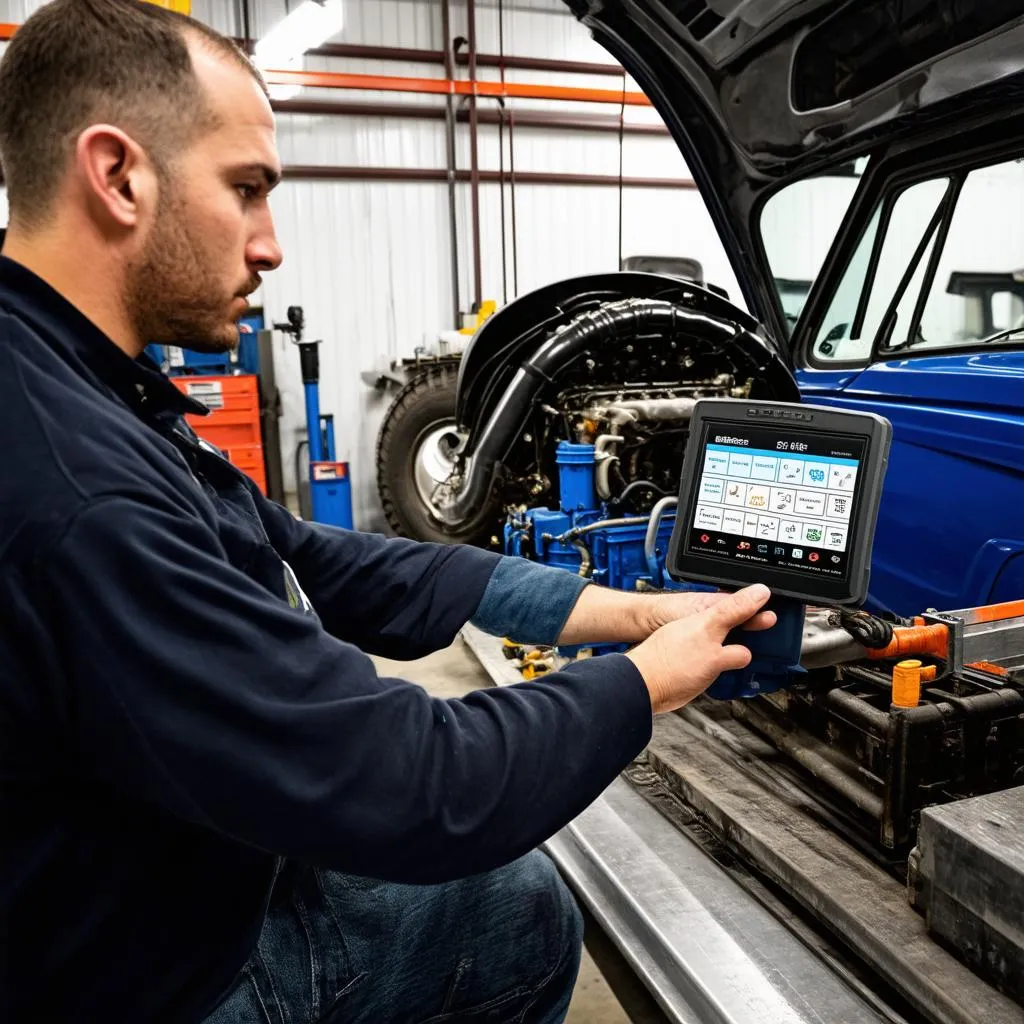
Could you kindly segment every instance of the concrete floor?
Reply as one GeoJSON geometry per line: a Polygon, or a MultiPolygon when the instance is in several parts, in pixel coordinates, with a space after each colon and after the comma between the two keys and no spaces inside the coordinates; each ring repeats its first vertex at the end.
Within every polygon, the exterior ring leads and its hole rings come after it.
{"type": "MultiPolygon", "coordinates": [[[[432,695],[440,697],[459,697],[472,690],[490,685],[490,679],[460,638],[452,647],[420,660],[409,662],[396,662],[381,658],[374,658],[379,674],[406,679],[422,686],[432,695]]],[[[588,953],[584,951],[582,965],[567,1019],[568,1024],[629,1024],[629,1019],[588,953]]]]}

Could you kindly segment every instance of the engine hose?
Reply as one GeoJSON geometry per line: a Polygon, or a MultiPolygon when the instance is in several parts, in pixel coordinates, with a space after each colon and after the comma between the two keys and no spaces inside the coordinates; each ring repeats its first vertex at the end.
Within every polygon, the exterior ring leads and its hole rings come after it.
{"type": "Polygon", "coordinates": [[[610,473],[612,466],[620,461],[618,456],[606,454],[596,460],[595,475],[595,490],[600,499],[607,501],[611,498],[610,473]]]}
{"type": "Polygon", "coordinates": [[[578,570],[578,575],[589,578],[593,570],[593,561],[591,553],[586,543],[581,537],[571,535],[578,531],[569,531],[569,533],[557,537],[548,533],[541,534],[541,540],[545,543],[551,543],[556,542],[570,545],[581,555],[581,563],[578,570]]]}
{"type": "Polygon", "coordinates": [[[616,518],[597,521],[568,531],[552,539],[562,543],[567,543],[579,537],[600,529],[645,525],[650,517],[644,516],[616,518]]]}
{"type": "Polygon", "coordinates": [[[671,496],[666,496],[657,502],[650,515],[644,541],[644,554],[646,566],[651,577],[651,582],[654,587],[661,588],[664,584],[664,580],[662,570],[657,561],[657,537],[661,521],[668,509],[678,506],[678,498],[671,496]]]}
{"type": "Polygon", "coordinates": [[[598,436],[594,442],[595,464],[595,489],[600,499],[607,500],[611,497],[611,487],[609,477],[612,465],[619,462],[619,458],[615,453],[615,446],[624,439],[618,434],[604,434],[598,436]],[[609,447],[613,448],[611,452],[606,451],[609,447]]]}
{"type": "Polygon", "coordinates": [[[453,500],[437,508],[440,519],[448,525],[456,525],[472,519],[486,504],[504,460],[526,423],[537,398],[545,386],[588,353],[618,339],[632,339],[645,332],[672,336],[688,326],[702,340],[723,345],[734,340],[742,331],[733,324],[664,300],[635,298],[608,303],[583,314],[554,331],[519,368],[488,421],[466,464],[460,485],[453,500]]]}
{"type": "Polygon", "coordinates": [[[588,578],[592,575],[593,567],[593,563],[591,554],[586,542],[579,538],[576,538],[571,541],[573,547],[580,553],[581,561],[577,574],[581,577],[588,578]]]}
{"type": "Polygon", "coordinates": [[[625,502],[628,496],[635,490],[645,490],[650,491],[662,498],[668,496],[666,491],[649,480],[637,480],[628,484],[618,496],[611,500],[610,504],[619,505],[625,502]]]}

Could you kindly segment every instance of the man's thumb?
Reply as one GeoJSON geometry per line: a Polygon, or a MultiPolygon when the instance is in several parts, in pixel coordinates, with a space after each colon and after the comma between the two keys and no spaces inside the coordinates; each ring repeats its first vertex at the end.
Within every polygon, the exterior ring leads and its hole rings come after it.
{"type": "Polygon", "coordinates": [[[766,604],[771,595],[769,588],[762,584],[755,584],[737,591],[725,599],[716,603],[711,610],[712,619],[725,633],[749,620],[766,604]]]}

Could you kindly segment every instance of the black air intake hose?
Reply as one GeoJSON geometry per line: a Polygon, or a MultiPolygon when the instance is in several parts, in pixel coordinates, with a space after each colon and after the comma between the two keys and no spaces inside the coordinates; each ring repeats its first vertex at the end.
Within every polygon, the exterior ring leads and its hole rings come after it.
{"type": "Polygon", "coordinates": [[[736,337],[739,332],[735,325],[663,300],[634,298],[609,303],[582,315],[555,331],[518,370],[474,447],[467,472],[454,500],[438,508],[438,513],[445,524],[454,525],[470,520],[481,510],[489,497],[496,475],[516,438],[525,425],[534,401],[546,384],[594,348],[620,338],[626,343],[640,333],[654,331],[672,334],[688,328],[706,341],[724,343],[736,337]]]}

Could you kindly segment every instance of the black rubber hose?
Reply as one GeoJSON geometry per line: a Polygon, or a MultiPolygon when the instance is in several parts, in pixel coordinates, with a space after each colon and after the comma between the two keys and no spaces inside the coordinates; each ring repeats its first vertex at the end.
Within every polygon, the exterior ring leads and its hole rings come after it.
{"type": "Polygon", "coordinates": [[[654,331],[670,335],[692,323],[695,335],[707,339],[709,334],[718,334],[722,344],[740,333],[734,324],[715,320],[704,313],[692,312],[671,302],[653,299],[627,299],[607,304],[585,313],[556,331],[541,344],[530,358],[523,362],[498,404],[473,452],[466,475],[454,501],[437,509],[442,522],[455,525],[475,516],[488,500],[495,478],[516,438],[524,427],[535,399],[546,384],[585,355],[595,345],[617,337],[634,338],[639,332],[654,331]]]}
{"type": "Polygon", "coordinates": [[[649,491],[660,497],[668,496],[668,492],[658,486],[651,481],[644,479],[630,482],[621,492],[618,496],[609,500],[609,505],[617,507],[625,503],[628,497],[635,491],[642,490],[649,491]]]}

